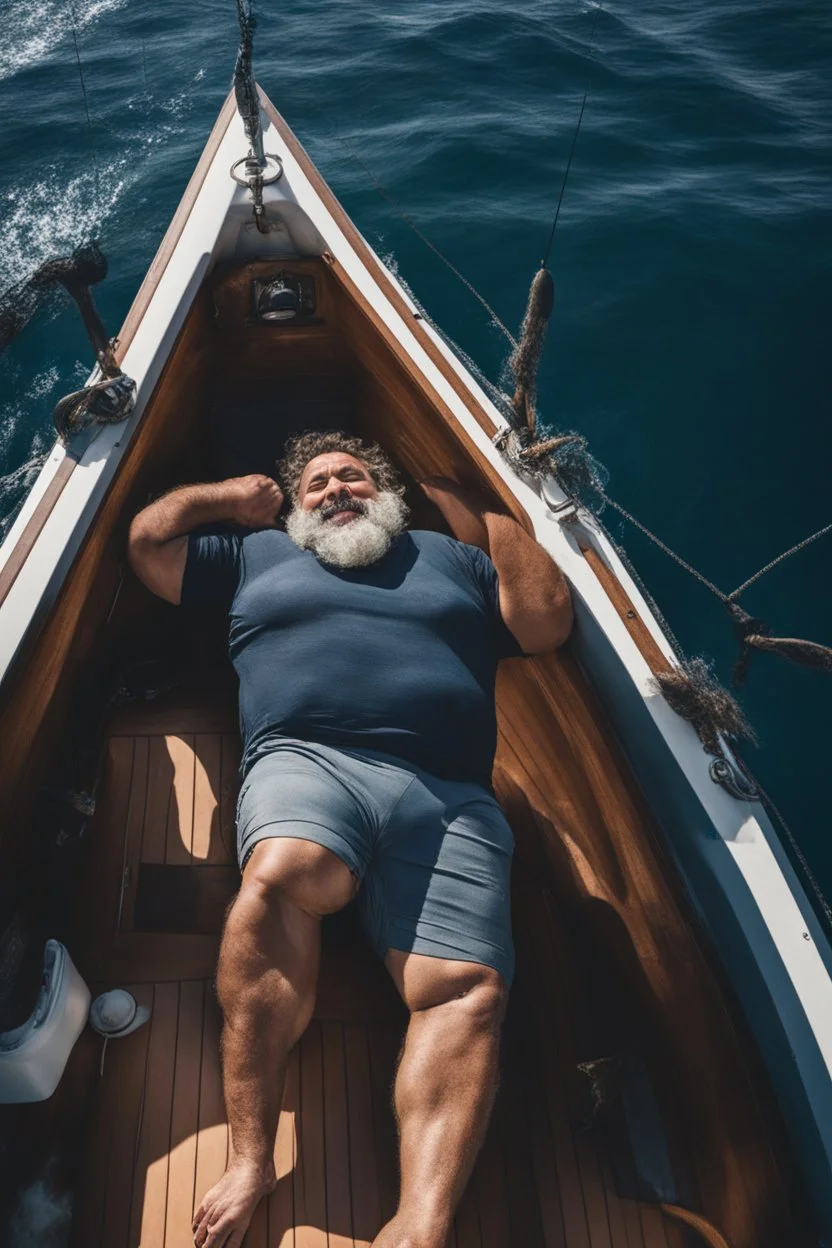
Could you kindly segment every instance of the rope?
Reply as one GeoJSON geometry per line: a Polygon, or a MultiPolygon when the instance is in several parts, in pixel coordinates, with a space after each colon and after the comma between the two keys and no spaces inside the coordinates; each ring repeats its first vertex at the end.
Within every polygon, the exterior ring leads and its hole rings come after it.
{"type": "Polygon", "coordinates": [[[738,758],[739,765],[747,777],[752,781],[769,812],[775,816],[804,877],[815,897],[817,903],[828,926],[828,930],[832,934],[832,910],[795,836],[773,800],[755,777],[753,779],[742,761],[738,758]]]}
{"type": "Polygon", "coordinates": [[[680,566],[707,588],[724,604],[729,601],[729,596],[724,594],[718,587],[664,543],[661,539],[604,491],[599,489],[598,492],[604,503],[610,506],[631,523],[680,566]]]}
{"type": "MultiPolygon", "coordinates": [[[[521,329],[520,340],[509,360],[509,367],[515,379],[515,390],[512,400],[514,429],[524,426],[530,435],[534,438],[538,422],[536,407],[537,375],[548,323],[554,304],[554,282],[548,269],[541,267],[537,272],[531,284],[526,311],[521,329]]],[[[551,438],[546,444],[547,451],[551,453],[552,443],[551,438]]]]}
{"type": "MultiPolygon", "coordinates": [[[[557,224],[567,182],[586,105],[589,87],[588,82],[584,92],[576,128],[574,134],[554,218],[545,251],[541,263],[541,268],[546,268],[553,243],[557,224]]],[[[600,4],[595,9],[589,42],[591,55],[593,50],[595,30],[600,4]]]]}
{"type": "Polygon", "coordinates": [[[466,277],[448,260],[434,243],[421,231],[412,218],[383,186],[345,137],[341,139],[347,150],[361,168],[379,193],[392,208],[396,214],[454,275],[487,312],[492,321],[502,332],[516,351],[518,342],[491,306],[466,277]]]}
{"type": "Polygon", "coordinates": [[[259,105],[253,69],[253,36],[257,25],[253,14],[251,0],[237,0],[237,8],[240,31],[240,40],[233,78],[233,84],[238,110],[243,121],[245,132],[250,145],[252,157],[261,171],[265,168],[265,159],[259,105]]]}
{"type": "MultiPolygon", "coordinates": [[[[723,603],[733,620],[735,634],[740,644],[740,653],[733,669],[732,680],[737,687],[744,683],[753,650],[774,653],[799,665],[832,674],[832,648],[800,638],[770,636],[770,627],[762,620],[747,613],[739,604],[739,597],[746,589],[755,584],[768,572],[828,533],[832,532],[832,523],[823,527],[777,556],[728,595],[674,551],[646,526],[608,495],[604,489],[593,483],[593,487],[601,499],[631,523],[651,541],[723,603]]],[[[552,455],[550,465],[556,459],[552,455]]]]}
{"type": "Polygon", "coordinates": [[[772,560],[726,597],[728,601],[735,601],[748,588],[759,580],[765,574],[793,554],[802,550],[819,538],[832,531],[832,524],[828,524],[772,560]]]}
{"type": "Polygon", "coordinates": [[[95,194],[96,205],[100,203],[99,168],[92,121],[84,76],[77,35],[75,12],[73,0],[68,0],[72,35],[79,78],[90,143],[90,147],[93,161],[95,194]]]}

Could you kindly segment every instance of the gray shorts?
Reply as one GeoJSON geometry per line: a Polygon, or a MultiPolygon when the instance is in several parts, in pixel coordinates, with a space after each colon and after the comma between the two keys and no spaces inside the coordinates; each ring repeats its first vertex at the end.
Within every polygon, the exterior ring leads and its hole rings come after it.
{"type": "Polygon", "coordinates": [[[432,956],[480,963],[495,968],[510,985],[514,968],[509,889],[514,836],[492,793],[476,784],[442,780],[391,756],[371,751],[342,750],[282,737],[271,751],[255,762],[243,782],[237,808],[238,852],[241,869],[260,840],[283,836],[313,841],[335,852],[361,883],[357,899],[364,927],[380,957],[390,948],[432,956]]]}

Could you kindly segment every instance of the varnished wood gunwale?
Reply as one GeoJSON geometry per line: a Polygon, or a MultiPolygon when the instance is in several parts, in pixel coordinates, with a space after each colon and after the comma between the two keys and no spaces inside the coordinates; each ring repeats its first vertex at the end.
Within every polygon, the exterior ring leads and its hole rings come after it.
{"type": "Polygon", "coordinates": [[[614,571],[595,548],[585,543],[580,543],[581,552],[603,588],[613,607],[654,675],[669,671],[672,665],[659,646],[614,571]]]}

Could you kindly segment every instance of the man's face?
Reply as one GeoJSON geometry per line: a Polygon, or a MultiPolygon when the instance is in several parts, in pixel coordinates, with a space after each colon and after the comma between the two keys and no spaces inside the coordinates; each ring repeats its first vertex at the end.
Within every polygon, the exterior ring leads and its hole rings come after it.
{"type": "Polygon", "coordinates": [[[344,452],[330,452],[316,457],[307,464],[300,478],[297,503],[287,517],[286,532],[300,549],[311,550],[321,562],[343,568],[366,567],[382,558],[406,525],[408,511],[398,493],[390,488],[380,491],[362,460],[344,452]]]}
{"type": "Polygon", "coordinates": [[[332,452],[323,454],[311,460],[302,473],[299,489],[299,507],[308,512],[319,510],[324,523],[338,526],[351,523],[367,511],[363,502],[378,497],[378,490],[369,472],[360,460],[344,452],[332,452]]]}

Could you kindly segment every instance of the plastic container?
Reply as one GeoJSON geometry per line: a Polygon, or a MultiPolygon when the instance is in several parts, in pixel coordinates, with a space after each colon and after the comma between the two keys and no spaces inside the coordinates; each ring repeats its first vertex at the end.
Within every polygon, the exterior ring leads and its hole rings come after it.
{"type": "Polygon", "coordinates": [[[33,1013],[21,1026],[0,1035],[0,1104],[20,1103],[41,1101],[49,1098],[58,1086],[70,1053],[87,1020],[90,1003],[90,993],[64,946],[58,941],[48,940],[45,947],[42,983],[33,1013]]]}

